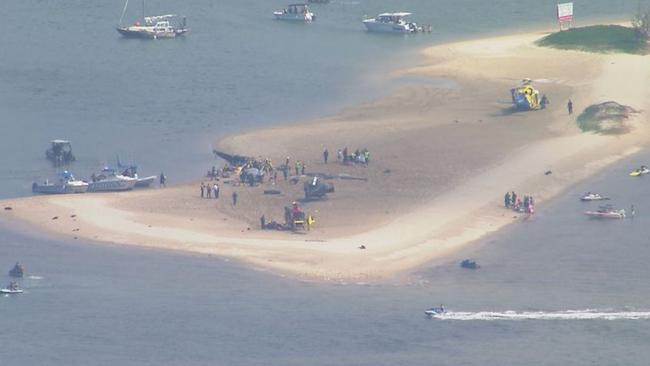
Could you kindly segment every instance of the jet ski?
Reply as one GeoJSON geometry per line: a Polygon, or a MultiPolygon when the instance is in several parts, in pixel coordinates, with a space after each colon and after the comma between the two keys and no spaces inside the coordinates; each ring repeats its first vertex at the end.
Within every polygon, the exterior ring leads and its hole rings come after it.
{"type": "Polygon", "coordinates": [[[637,169],[629,174],[631,176],[641,176],[650,173],[650,169],[649,168],[645,166],[642,166],[638,169],[637,169]]]}
{"type": "Polygon", "coordinates": [[[433,317],[442,315],[446,313],[446,310],[443,305],[440,305],[440,307],[433,307],[424,311],[425,315],[428,317],[433,317]]]}
{"type": "Polygon", "coordinates": [[[582,196],[581,196],[580,200],[583,201],[592,201],[609,200],[609,197],[606,197],[601,195],[597,193],[587,192],[587,193],[582,196]]]}

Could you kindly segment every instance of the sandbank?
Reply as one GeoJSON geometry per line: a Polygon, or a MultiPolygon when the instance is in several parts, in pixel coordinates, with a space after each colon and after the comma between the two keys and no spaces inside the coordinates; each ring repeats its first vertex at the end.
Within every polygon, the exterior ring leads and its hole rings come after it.
{"type": "Polygon", "coordinates": [[[423,59],[417,66],[393,72],[392,78],[411,76],[454,80],[453,87],[435,88],[425,85],[406,85],[390,96],[347,110],[328,118],[240,133],[215,143],[216,148],[240,154],[270,159],[277,164],[287,158],[304,161],[308,172],[352,176],[361,180],[333,179],[336,190],[327,200],[302,203],[304,208],[318,220],[310,232],[295,233],[259,230],[259,216],[281,221],[282,207],[302,197],[302,176],[298,185],[282,180],[256,187],[234,186],[222,182],[220,199],[200,199],[198,183],[173,187],[121,193],[29,197],[2,201],[0,205],[13,207],[1,213],[2,220],[21,220],[36,228],[70,237],[223,256],[302,278],[334,280],[372,280],[390,277],[436,259],[449,258],[460,248],[511,223],[530,219],[502,208],[503,195],[507,190],[534,196],[543,211],[544,202],[622,158],[646,146],[650,135],[645,123],[649,92],[650,57],[618,54],[596,54],[536,47],[534,43],[543,33],[521,34],[433,46],[422,51],[423,59]],[[581,132],[566,111],[566,101],[571,98],[578,113],[589,105],[612,99],[640,110],[630,134],[607,136],[581,132]],[[551,102],[546,110],[512,113],[509,90],[524,78],[531,78],[551,102]],[[369,148],[372,160],[367,167],[337,163],[336,150],[369,148]],[[322,162],[322,150],[330,150],[330,163],[322,162]],[[234,190],[240,195],[236,207],[229,198],[234,190]],[[281,195],[264,195],[264,189],[279,189],[281,195]]]}

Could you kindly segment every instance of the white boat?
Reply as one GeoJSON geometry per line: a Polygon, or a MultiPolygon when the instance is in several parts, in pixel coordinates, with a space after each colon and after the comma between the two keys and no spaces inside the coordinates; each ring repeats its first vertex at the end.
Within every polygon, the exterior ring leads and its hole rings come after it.
{"type": "Polygon", "coordinates": [[[137,188],[145,188],[150,187],[153,182],[157,179],[157,176],[151,176],[143,178],[139,178],[136,173],[135,179],[136,178],[137,179],[136,183],[134,187],[137,188]]]}
{"type": "Polygon", "coordinates": [[[105,167],[99,175],[93,175],[90,182],[88,184],[88,192],[124,191],[133,189],[137,182],[137,178],[129,177],[116,173],[114,169],[105,167]]]}
{"type": "Polygon", "coordinates": [[[18,294],[23,293],[23,290],[18,288],[18,285],[14,282],[12,282],[5,288],[0,289],[0,293],[3,294],[18,294]]]}
{"type": "Polygon", "coordinates": [[[580,200],[583,201],[592,201],[609,200],[609,197],[606,197],[601,195],[597,193],[587,192],[587,193],[582,196],[581,196],[580,200]]]}
{"type": "Polygon", "coordinates": [[[614,208],[610,205],[602,206],[596,211],[585,211],[584,214],[592,218],[605,219],[624,219],[626,216],[625,210],[622,209],[618,210],[614,208]]]}
{"type": "Polygon", "coordinates": [[[277,20],[283,20],[298,21],[309,22],[315,20],[315,16],[310,10],[307,4],[289,4],[287,8],[281,11],[277,11],[273,13],[277,20]]]}
{"type": "Polygon", "coordinates": [[[83,193],[87,191],[89,184],[80,180],[75,179],[73,175],[68,171],[64,171],[60,176],[56,182],[50,182],[47,180],[43,183],[34,182],[32,185],[32,193],[51,194],[60,194],[83,193]]]}
{"type": "Polygon", "coordinates": [[[120,18],[119,24],[116,30],[123,36],[127,38],[143,38],[148,39],[173,38],[183,35],[189,31],[186,25],[186,18],[174,14],[170,14],[154,16],[145,16],[145,0],[142,1],[142,17],[143,23],[137,22],[131,26],[123,26],[122,22],[128,6],[128,0],[126,0],[122,14],[120,18]]]}
{"type": "Polygon", "coordinates": [[[408,22],[404,19],[412,14],[411,13],[405,12],[398,12],[394,13],[383,13],[372,19],[364,19],[363,22],[369,32],[394,33],[412,33],[423,30],[419,27],[418,27],[416,23],[408,22]]]}
{"type": "Polygon", "coordinates": [[[433,307],[429,309],[425,310],[424,314],[425,313],[428,317],[433,317],[445,314],[446,313],[446,309],[441,305],[440,307],[433,307]]]}

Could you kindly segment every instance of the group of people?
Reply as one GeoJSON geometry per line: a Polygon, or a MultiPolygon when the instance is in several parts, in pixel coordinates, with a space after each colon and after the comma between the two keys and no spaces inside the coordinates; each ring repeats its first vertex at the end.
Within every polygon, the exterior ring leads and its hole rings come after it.
{"type": "MultiPolygon", "coordinates": [[[[345,164],[343,165],[354,164],[361,164],[365,166],[369,165],[370,159],[370,152],[366,147],[362,150],[356,149],[354,153],[350,154],[348,149],[346,146],[343,150],[339,149],[337,152],[337,158],[338,162],[345,164]]],[[[325,152],[324,155],[325,158],[325,152]]]]}
{"type": "Polygon", "coordinates": [[[517,212],[527,213],[531,215],[534,213],[535,202],[533,196],[524,195],[523,200],[513,191],[511,192],[507,192],[504,197],[504,206],[517,212]]]}
{"type": "Polygon", "coordinates": [[[216,183],[210,184],[212,183],[206,183],[202,182],[200,186],[200,192],[201,198],[212,198],[217,199],[219,198],[220,188],[218,184],[216,183]]]}

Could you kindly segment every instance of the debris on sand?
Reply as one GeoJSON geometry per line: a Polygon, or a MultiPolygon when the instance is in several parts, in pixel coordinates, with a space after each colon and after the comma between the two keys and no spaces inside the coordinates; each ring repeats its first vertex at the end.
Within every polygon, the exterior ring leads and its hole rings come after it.
{"type": "Polygon", "coordinates": [[[594,132],[602,134],[624,134],[630,132],[633,126],[629,118],[640,112],[631,107],[623,105],[613,101],[609,101],[603,103],[592,105],[588,107],[578,116],[577,121],[579,128],[584,132],[594,132]]]}

